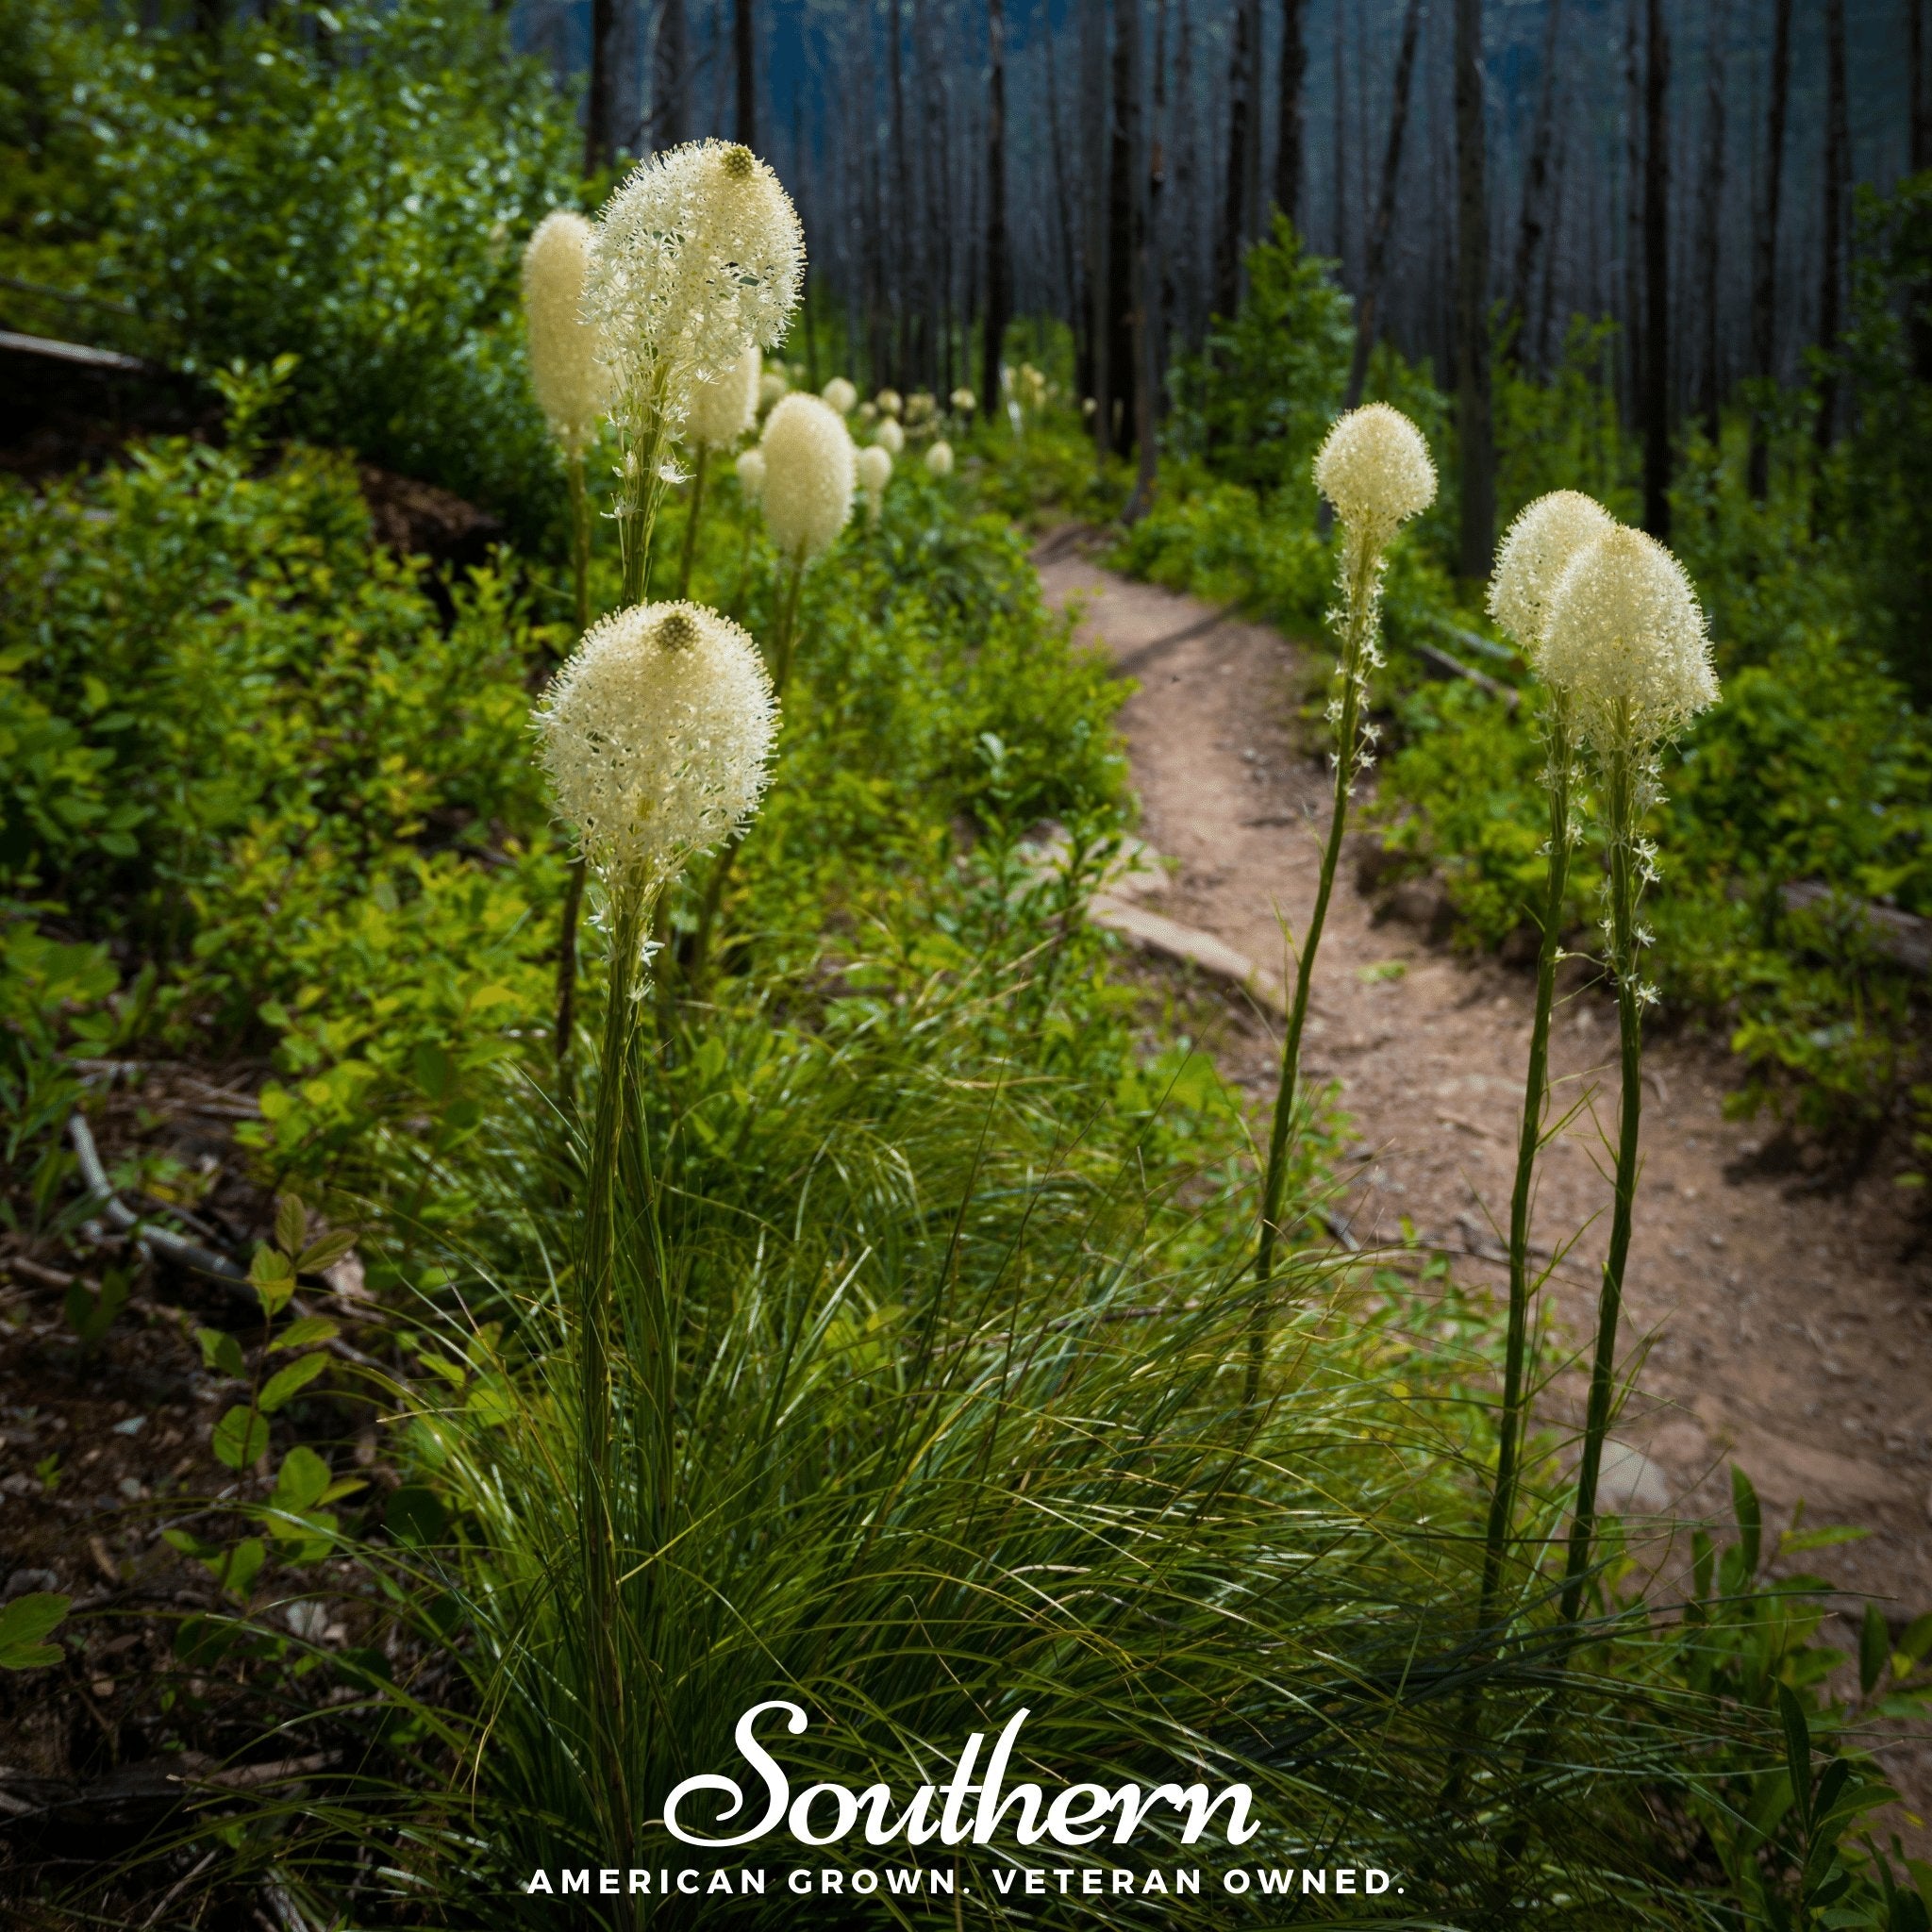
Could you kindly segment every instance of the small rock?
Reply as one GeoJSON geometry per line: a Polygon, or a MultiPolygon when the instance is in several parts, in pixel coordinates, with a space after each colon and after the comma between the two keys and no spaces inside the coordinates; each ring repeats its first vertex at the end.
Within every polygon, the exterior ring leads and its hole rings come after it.
{"type": "Polygon", "coordinates": [[[42,1568],[20,1568],[10,1573],[0,1594],[0,1600],[10,1600],[18,1596],[34,1592],[58,1591],[60,1579],[54,1570],[42,1568]]]}
{"type": "Polygon", "coordinates": [[[1663,1469],[1632,1446],[1610,1440],[1605,1445],[1598,1484],[1598,1507],[1603,1512],[1623,1515],[1652,1515],[1661,1513],[1670,1504],[1670,1486],[1663,1469]]]}

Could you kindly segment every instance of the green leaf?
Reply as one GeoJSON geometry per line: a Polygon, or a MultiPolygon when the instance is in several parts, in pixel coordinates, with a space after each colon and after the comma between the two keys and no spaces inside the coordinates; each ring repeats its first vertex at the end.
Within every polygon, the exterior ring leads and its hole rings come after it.
{"type": "Polygon", "coordinates": [[[311,1449],[298,1444],[285,1455],[278,1471],[271,1502],[278,1508],[299,1514],[314,1507],[330,1485],[331,1474],[328,1464],[311,1449]]]}
{"type": "Polygon", "coordinates": [[[251,1262],[250,1276],[266,1313],[273,1318],[294,1293],[295,1278],[287,1257],[264,1243],[258,1247],[251,1262]]]}
{"type": "Polygon", "coordinates": [[[1834,1547],[1862,1540],[1870,1534],[1869,1528],[1852,1525],[1829,1525],[1807,1531],[1788,1532],[1779,1538],[1778,1551],[1780,1556],[1789,1556],[1818,1549],[1834,1547]]]}
{"type": "Polygon", "coordinates": [[[204,1562],[219,1555],[220,1546],[209,1542],[190,1531],[178,1528],[170,1528],[162,1532],[163,1540],[179,1553],[204,1562]]]}
{"type": "Polygon", "coordinates": [[[512,1419],[518,1409],[514,1393],[502,1377],[491,1376],[479,1378],[467,1398],[464,1407],[485,1425],[499,1425],[512,1419]]]}
{"type": "Polygon", "coordinates": [[[72,1600],[69,1596],[52,1592],[29,1592],[0,1607],[0,1669],[18,1671],[38,1668],[59,1662],[65,1655],[59,1646],[43,1641],[67,1616],[72,1600]]]}
{"type": "Polygon", "coordinates": [[[324,1316],[305,1316],[299,1318],[275,1337],[268,1346],[275,1351],[290,1350],[312,1346],[333,1341],[340,1333],[339,1324],[324,1316]]]}
{"type": "Polygon", "coordinates": [[[339,1230],[326,1235],[302,1250],[295,1263],[296,1272],[301,1274],[321,1274],[354,1249],[358,1237],[353,1230],[339,1230]]]}
{"type": "Polygon", "coordinates": [[[1758,1497],[1747,1474],[1740,1466],[1732,1465],[1731,1475],[1734,1513],[1739,1534],[1739,1545],[1745,1581],[1755,1577],[1760,1560],[1762,1514],[1758,1497]]]}
{"type": "Polygon", "coordinates": [[[292,1193],[281,1195],[277,1203],[275,1222],[275,1241],[285,1257],[294,1257],[304,1247],[307,1223],[306,1208],[300,1197],[292,1193]]]}
{"type": "Polygon", "coordinates": [[[219,1662],[236,1641],[231,1627],[215,1618],[197,1614],[186,1618],[177,1631],[174,1645],[175,1657],[192,1669],[206,1669],[219,1662]]]}
{"type": "Polygon", "coordinates": [[[1874,1604],[1868,1603],[1865,1607],[1859,1640],[1859,1674],[1861,1694],[1870,1696],[1883,1674],[1890,1654],[1889,1631],[1885,1619],[1874,1604]]]}
{"type": "Polygon", "coordinates": [[[258,1399],[260,1409],[266,1414],[273,1414],[284,1406],[325,1370],[329,1359],[325,1353],[317,1352],[298,1358],[277,1372],[263,1387],[258,1399]]]}
{"type": "Polygon", "coordinates": [[[1803,1706],[1789,1686],[1780,1683],[1777,1688],[1777,1706],[1785,1740],[1786,1761],[1794,1801],[1801,1821],[1808,1835],[1810,1824],[1810,1801],[1811,1752],[1808,1724],[1803,1706]]]}
{"type": "Polygon", "coordinates": [[[225,1466],[239,1471],[257,1462],[268,1448],[269,1433],[266,1420],[258,1410],[244,1405],[234,1405],[226,1411],[215,1426],[212,1441],[213,1453],[225,1466]]]}
{"type": "MultiPolygon", "coordinates": [[[[246,1604],[253,1584],[266,1558],[266,1546],[260,1539],[251,1538],[235,1544],[225,1558],[225,1590],[239,1601],[246,1604]]],[[[223,1563],[219,1561],[209,1566],[222,1581],[223,1563]]]]}
{"type": "Polygon", "coordinates": [[[456,1069],[454,1060],[446,1049],[434,1041],[421,1041],[415,1045],[413,1057],[416,1083],[426,1097],[439,1104],[445,1100],[455,1080],[456,1069]]]}
{"type": "Polygon", "coordinates": [[[385,1525],[392,1537],[403,1542],[419,1545],[432,1544],[441,1538],[447,1524],[447,1511],[433,1491],[419,1485],[405,1485],[391,1495],[385,1509],[385,1525]]]}
{"type": "Polygon", "coordinates": [[[205,1366],[238,1380],[246,1376],[246,1365],[239,1341],[230,1334],[207,1328],[199,1328],[194,1333],[201,1349],[205,1366]]]}
{"type": "Polygon", "coordinates": [[[1920,1664],[1932,1650],[1932,1611],[1916,1618],[1903,1633],[1897,1647],[1897,1655],[1906,1659],[1908,1665],[1920,1664]]]}

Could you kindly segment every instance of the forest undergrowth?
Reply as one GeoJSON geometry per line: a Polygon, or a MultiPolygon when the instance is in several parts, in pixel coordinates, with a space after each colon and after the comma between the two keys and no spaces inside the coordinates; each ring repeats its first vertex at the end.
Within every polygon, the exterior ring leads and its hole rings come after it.
{"type": "MultiPolygon", "coordinates": [[[[604,194],[567,176],[565,114],[514,60],[465,80],[485,8],[343,15],[370,59],[324,59],[266,23],[227,39],[215,77],[12,7],[23,75],[8,130],[56,222],[6,226],[22,279],[87,281],[168,332],[129,345],[221,374],[222,435],[139,441],[100,471],[0,489],[0,1125],[7,1135],[8,1442],[29,1452],[3,1504],[17,1563],[0,1616],[1,1880],[24,1924],[373,1925],[558,1923],[532,1871],[663,1864],[666,1790],[729,1763],[740,1712],[782,1698],[810,1716],[783,1752],[793,1783],[912,1790],[1026,1711],[1013,1773],[1108,1799],[1123,1786],[1246,1787],[1261,1837],[1203,1836],[1179,1798],[1129,1850],[1059,1836],[1064,1865],[1130,1871],[1141,1890],[1029,1903],[1034,1922],[1270,1924],[1256,1871],[1345,1866],[1394,1874],[1376,1903],[1303,1892],[1302,1918],[1452,1925],[1848,1925],[1925,1932],[1932,1876],[1868,1828],[1889,1797],[1860,1726],[1917,1710],[1932,1629],[1867,1616],[1855,1660],[1821,1641],[1825,1582],[1790,1567],[1830,1531],[1770,1535],[1741,1474],[1729,1530],[1690,1540],[1682,1598],[1574,1497],[1571,1449],[1496,1400],[1512,1345],[1498,1310],[1418,1257],[1346,1257],[1322,1235],[1328,1100],[1285,1089],[1274,1147],[1252,1145],[1245,1106],[1124,975],[1081,910],[1133,825],[1111,679],[1044,608],[1012,517],[1052,491],[1095,502],[1075,413],[1024,369],[1009,399],[805,393],[850,347],[824,316],[799,323],[728,440],[674,486],[620,454],[676,426],[634,417],[556,458],[527,388],[516,263],[543,209],[604,194]],[[634,895],[610,863],[582,891],[530,726],[590,612],[642,613],[659,654],[749,633],[784,690],[763,806],[634,895]],[[331,161],[315,210],[368,274],[332,293],[196,225],[268,192],[250,158],[266,125],[331,161]],[[349,449],[476,496],[516,533],[488,567],[440,577],[376,544],[349,449]],[[828,533],[788,534],[772,426],[793,404],[860,447],[828,533]],[[91,1442],[147,1425],[191,1451],[101,1490],[91,1442]],[[574,583],[569,478],[582,458],[588,571],[574,583]],[[1149,1903],[1147,1878],[1186,1865],[1208,1883],[1149,1903]],[[400,294],[417,326],[371,329],[400,294]],[[49,108],[86,71],[84,112],[49,108]]],[[[1154,514],[1124,540],[1128,560],[1313,621],[1337,593],[1307,475],[1339,399],[1284,379],[1274,430],[1222,422],[1204,375],[1154,514]],[[1218,475],[1216,446],[1258,451],[1272,475],[1218,475]]],[[[830,1923],[956,1923],[957,1895],[866,1896],[857,1875],[892,1860],[845,1822],[808,1859],[854,1883],[813,1907],[830,1923]]],[[[1388,548],[1387,634],[1397,648],[1460,610],[1434,555],[1441,500],[1388,548]]],[[[990,1912],[1029,1851],[955,1834],[924,1855],[990,1912]]],[[[1392,767],[1494,721],[1427,693],[1392,767]]],[[[1383,358],[1375,380],[1441,452],[1442,413],[1424,376],[1383,358]]],[[[1546,443],[1557,482],[1617,497],[1597,445],[1546,443]]],[[[1379,553],[1356,552],[1349,648],[1373,653],[1379,553]]],[[[778,1887],[702,1907],[747,1923],[798,1915],[778,1887]]],[[[1439,828],[1461,781],[1392,778],[1439,828]]],[[[573,1923],[632,1924],[634,1906],[586,1898],[573,1923]]],[[[1293,301],[1319,304],[1319,276],[1281,247],[1293,301]]]]}

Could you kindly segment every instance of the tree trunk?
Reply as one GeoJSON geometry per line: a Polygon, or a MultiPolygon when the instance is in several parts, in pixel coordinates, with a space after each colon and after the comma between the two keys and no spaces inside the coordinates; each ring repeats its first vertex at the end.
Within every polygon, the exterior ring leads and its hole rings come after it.
{"type": "Polygon", "coordinates": [[[1672,479],[1669,270],[1669,41],[1663,19],[1663,0],[1647,0],[1644,187],[1645,299],[1644,475],[1644,529],[1662,541],[1671,535],[1670,484],[1672,479]]]}
{"type": "Polygon", "coordinates": [[[1524,336],[1529,328],[1532,285],[1548,219],[1551,154],[1554,142],[1563,0],[1550,0],[1542,39],[1539,98],[1531,142],[1524,169],[1520,222],[1509,308],[1505,322],[1505,352],[1512,362],[1522,363],[1524,336]]]}
{"type": "Polygon", "coordinates": [[[1487,189],[1482,0],[1457,0],[1455,45],[1457,211],[1457,432],[1460,475],[1459,562],[1462,576],[1475,580],[1489,575],[1494,541],[1494,461],[1489,308],[1489,217],[1487,189]]]}
{"type": "Polygon", "coordinates": [[[1106,0],[1083,0],[1081,15],[1082,153],[1087,164],[1089,197],[1086,211],[1086,255],[1088,346],[1087,396],[1095,403],[1091,427],[1098,455],[1105,456],[1111,448],[1108,412],[1099,400],[1111,384],[1108,361],[1108,59],[1109,39],[1106,0]]]}
{"type": "Polygon", "coordinates": [[[621,24],[618,0],[591,0],[590,59],[586,106],[584,172],[589,176],[610,165],[615,157],[616,95],[620,59],[621,24]]]}
{"type": "Polygon", "coordinates": [[[1702,387],[1700,404],[1707,436],[1714,445],[1721,434],[1721,406],[1724,392],[1719,316],[1723,230],[1722,208],[1725,181],[1726,146],[1725,55],[1728,0],[1710,0],[1706,79],[1705,156],[1700,185],[1697,254],[1701,275],[1702,387]]]}
{"type": "Polygon", "coordinates": [[[1644,117],[1642,27],[1646,0],[1627,0],[1624,28],[1624,285],[1623,293],[1626,374],[1623,400],[1625,421],[1641,427],[1643,400],[1646,337],[1644,323],[1643,136],[1644,117]]]}
{"type": "Polygon", "coordinates": [[[736,0],[734,22],[734,46],[736,79],[735,126],[737,142],[756,151],[758,146],[756,70],[756,32],[752,0],[736,0]]]}
{"type": "MultiPolygon", "coordinates": [[[[1751,328],[1752,375],[1766,384],[1774,375],[1776,269],[1786,125],[1789,102],[1792,0],[1774,0],[1774,25],[1767,118],[1767,146],[1764,198],[1758,215],[1751,328]]],[[[1752,495],[1760,500],[1767,494],[1769,480],[1769,443],[1761,408],[1753,408],[1747,479],[1752,495]]]]}
{"type": "Polygon", "coordinates": [[[686,0],[659,0],[654,63],[652,135],[654,146],[675,146],[690,139],[689,83],[690,60],[686,0]]]}
{"type": "Polygon", "coordinates": [[[991,406],[999,396],[1002,348],[1012,302],[1006,208],[1004,20],[1003,0],[989,0],[989,97],[987,133],[986,308],[982,347],[982,387],[991,406]]]}
{"type": "Polygon", "coordinates": [[[1136,279],[1139,267],[1136,215],[1141,189],[1139,157],[1139,58],[1141,0],[1116,0],[1109,134],[1107,358],[1105,390],[1095,391],[1099,408],[1108,418],[1109,447],[1124,455],[1135,444],[1133,398],[1137,369],[1134,312],[1137,305],[1136,279]]]}
{"type": "Polygon", "coordinates": [[[890,40],[888,65],[891,118],[892,198],[899,246],[893,252],[893,268],[890,296],[892,314],[891,380],[896,388],[908,389],[909,350],[907,294],[908,255],[916,248],[920,230],[912,203],[904,97],[902,0],[892,0],[886,16],[890,40]]]}
{"type": "Polygon", "coordinates": [[[1239,305],[1244,235],[1243,214],[1248,158],[1254,57],[1250,42],[1251,14],[1248,0],[1236,0],[1233,16],[1229,73],[1228,137],[1223,210],[1215,262],[1214,307],[1218,315],[1232,318],[1239,305]]]}
{"type": "MultiPolygon", "coordinates": [[[[1827,110],[1824,175],[1824,253],[1818,346],[1828,358],[1839,351],[1850,182],[1850,141],[1848,121],[1845,0],[1825,0],[1826,77],[1827,110]]],[[[1819,408],[1814,425],[1817,447],[1827,451],[1837,438],[1840,382],[1835,370],[1828,365],[1822,379],[1819,408]]]]}
{"type": "Polygon", "coordinates": [[[1265,56],[1262,0],[1245,0],[1247,11],[1246,36],[1249,52],[1247,100],[1248,104],[1242,168],[1242,256],[1248,243],[1258,238],[1265,228],[1263,175],[1263,100],[1265,56]]]}
{"type": "Polygon", "coordinates": [[[1390,236],[1392,226],[1422,12],[1422,0],[1407,0],[1394,76],[1390,125],[1380,192],[1374,224],[1368,235],[1361,294],[1356,316],[1356,339],[1347,394],[1348,408],[1359,403],[1379,324],[1378,314],[1390,236]]]}
{"type": "Polygon", "coordinates": [[[1129,523],[1137,520],[1152,503],[1158,456],[1155,429],[1154,351],[1154,275],[1150,244],[1152,205],[1158,187],[1154,175],[1159,167],[1158,142],[1147,142],[1141,116],[1143,23],[1141,0],[1120,0],[1116,74],[1116,163],[1130,184],[1124,210],[1130,309],[1125,318],[1132,396],[1131,435],[1139,457],[1136,483],[1124,515],[1129,523]]]}
{"type": "Polygon", "coordinates": [[[1058,87],[1054,51],[1056,37],[1050,30],[1043,32],[1046,75],[1046,91],[1049,145],[1054,182],[1054,199],[1061,255],[1066,280],[1067,312],[1077,346],[1083,336],[1084,289],[1080,253],[1073,218],[1059,107],[1058,87]]]}
{"type": "Polygon", "coordinates": [[[1282,45],[1279,75],[1278,111],[1279,121],[1274,202],[1300,232],[1302,225],[1301,202],[1306,139],[1305,106],[1307,64],[1305,0],[1282,0],[1282,45]]]}
{"type": "Polygon", "coordinates": [[[1335,0],[1331,47],[1331,80],[1333,113],[1332,157],[1333,179],[1333,255],[1345,274],[1347,263],[1347,204],[1346,188],[1348,160],[1345,73],[1345,34],[1346,13],[1344,0],[1335,0]]]}
{"type": "Polygon", "coordinates": [[[1927,0],[1906,0],[1907,11],[1908,113],[1909,119],[1908,168],[1914,174],[1932,169],[1932,98],[1928,98],[1927,78],[1925,71],[1925,16],[1927,0]]]}

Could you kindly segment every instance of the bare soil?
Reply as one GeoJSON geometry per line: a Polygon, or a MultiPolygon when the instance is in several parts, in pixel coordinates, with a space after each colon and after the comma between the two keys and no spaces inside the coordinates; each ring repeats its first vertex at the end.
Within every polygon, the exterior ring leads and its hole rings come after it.
{"type": "MultiPolygon", "coordinates": [[[[1609,1499],[1633,1516],[1728,1520],[1730,1463],[1748,1471],[1773,1521],[1858,1525],[1865,1539],[1787,1565],[1825,1570],[1844,1591],[1876,1598],[1895,1629],[1932,1607],[1932,1288],[1907,1200],[1884,1171],[1830,1190],[1784,1171],[1773,1126],[1725,1118],[1735,1071],[1722,1044],[1680,1031],[1647,1042],[1642,1171],[1624,1325],[1624,1364],[1638,1371],[1618,1438],[1641,1454],[1621,1459],[1609,1499]]],[[[1299,701],[1329,663],[1327,651],[1098,567],[1071,530],[1044,541],[1035,558],[1049,600],[1081,610],[1081,631],[1139,685],[1122,713],[1146,838],[1169,864],[1144,903],[1287,974],[1283,929],[1299,934],[1310,910],[1330,809],[1329,774],[1298,726],[1299,701]]],[[[1337,1082],[1356,1129],[1342,1219],[1364,1246],[1417,1236],[1457,1256],[1457,1270],[1500,1284],[1534,987],[1527,968],[1455,956],[1441,943],[1441,896],[1415,883],[1378,894],[1362,884],[1372,836],[1344,859],[1320,955],[1304,1062],[1309,1074],[1337,1082]]],[[[1551,1284],[1558,1325],[1574,1341],[1591,1335],[1607,1215],[1617,1089],[1615,1005],[1598,987],[1570,989],[1553,1028],[1558,1107],[1575,1114],[1542,1159],[1533,1241],[1566,1254],[1551,1284]]],[[[1278,1035],[1271,1018],[1231,991],[1218,1048],[1225,1070],[1266,1110],[1277,1081],[1278,1035]]],[[[1932,1746],[1923,1741],[1891,1768],[1916,1794],[1932,1790],[1932,1746]]],[[[1559,1383],[1551,1406],[1561,1412],[1575,1391],[1559,1383]]]]}

